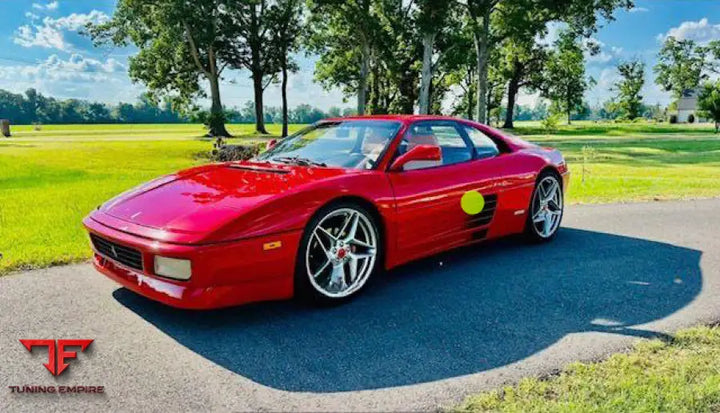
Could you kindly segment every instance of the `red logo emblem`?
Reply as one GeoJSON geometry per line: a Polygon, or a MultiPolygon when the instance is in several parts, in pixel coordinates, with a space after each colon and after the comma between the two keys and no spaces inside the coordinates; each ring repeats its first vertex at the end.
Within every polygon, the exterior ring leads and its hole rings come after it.
{"type": "Polygon", "coordinates": [[[19,340],[28,351],[32,352],[33,347],[48,347],[48,362],[43,364],[52,375],[57,376],[64,372],[69,365],[64,361],[78,357],[76,351],[65,351],[69,347],[80,347],[81,352],[86,350],[89,345],[93,342],[93,339],[70,339],[66,340],[36,339],[21,339],[19,340]]]}

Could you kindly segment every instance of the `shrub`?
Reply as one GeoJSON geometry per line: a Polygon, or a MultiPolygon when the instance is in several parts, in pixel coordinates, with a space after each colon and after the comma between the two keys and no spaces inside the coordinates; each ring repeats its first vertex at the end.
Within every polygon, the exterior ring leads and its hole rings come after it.
{"type": "Polygon", "coordinates": [[[556,130],[560,121],[560,116],[557,114],[552,114],[545,118],[541,123],[542,127],[547,130],[556,130]]]}
{"type": "Polygon", "coordinates": [[[676,124],[678,122],[678,118],[677,115],[670,115],[669,119],[669,123],[672,124],[676,124]]]}
{"type": "Polygon", "coordinates": [[[219,138],[215,141],[211,155],[211,159],[219,162],[240,161],[250,159],[259,154],[264,146],[263,144],[231,145],[226,144],[224,139],[219,138]]]}

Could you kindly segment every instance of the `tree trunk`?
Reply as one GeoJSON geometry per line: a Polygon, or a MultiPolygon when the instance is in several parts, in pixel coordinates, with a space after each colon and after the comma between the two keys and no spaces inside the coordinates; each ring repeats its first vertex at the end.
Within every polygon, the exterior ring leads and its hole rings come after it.
{"type": "Polygon", "coordinates": [[[415,96],[418,90],[416,86],[417,80],[415,73],[411,68],[412,63],[410,62],[403,65],[400,72],[402,77],[399,82],[399,88],[400,96],[399,101],[397,104],[401,113],[404,114],[413,114],[416,97],[415,96]]]}
{"type": "Polygon", "coordinates": [[[569,100],[565,103],[567,103],[567,125],[571,125],[571,105],[569,100]]]}
{"type": "Polygon", "coordinates": [[[283,61],[282,72],[282,84],[281,88],[282,98],[282,132],[281,137],[285,137],[288,136],[288,115],[287,92],[287,82],[288,78],[286,61],[283,61]]]}
{"type": "Polygon", "coordinates": [[[254,71],[252,75],[253,80],[254,96],[255,111],[256,121],[256,129],[257,133],[264,134],[268,133],[265,127],[264,119],[263,96],[263,86],[262,82],[263,78],[262,74],[254,71]]]}
{"type": "Polygon", "coordinates": [[[517,71],[510,80],[508,86],[508,96],[505,121],[503,127],[511,129],[514,128],[513,117],[514,119],[514,110],[516,101],[516,97],[519,90],[519,77],[517,71]]]}
{"type": "Polygon", "coordinates": [[[372,71],[372,81],[369,88],[366,106],[366,111],[370,114],[374,115],[380,113],[380,107],[381,95],[380,86],[380,79],[378,74],[377,65],[373,65],[372,71]]]}
{"type": "Polygon", "coordinates": [[[488,78],[488,61],[489,49],[488,45],[490,24],[490,9],[483,12],[483,20],[480,33],[474,33],[474,40],[476,52],[476,58],[478,76],[477,85],[477,119],[479,123],[487,123],[487,100],[488,78]]]}
{"type": "Polygon", "coordinates": [[[369,71],[370,47],[368,41],[364,41],[362,46],[360,74],[358,85],[357,107],[358,115],[364,115],[366,111],[367,93],[367,83],[369,71]]]}
{"type": "Polygon", "coordinates": [[[423,52],[423,57],[421,77],[421,83],[419,95],[419,114],[425,115],[430,113],[430,91],[432,80],[432,59],[435,33],[425,33],[422,38],[423,52]]]}
{"type": "Polygon", "coordinates": [[[468,120],[473,120],[473,111],[474,113],[473,106],[474,99],[473,88],[473,78],[471,70],[468,70],[467,85],[467,116],[468,120]]]}
{"type": "Polygon", "coordinates": [[[216,137],[218,136],[225,137],[231,136],[225,126],[225,119],[220,97],[219,78],[217,75],[209,74],[208,79],[210,84],[211,102],[210,118],[208,123],[208,135],[216,137]]]}

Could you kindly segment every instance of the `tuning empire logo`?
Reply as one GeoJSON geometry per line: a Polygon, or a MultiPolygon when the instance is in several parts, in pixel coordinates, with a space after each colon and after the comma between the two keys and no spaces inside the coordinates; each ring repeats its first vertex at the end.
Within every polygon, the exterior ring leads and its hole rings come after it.
{"type": "MultiPolygon", "coordinates": [[[[20,343],[32,354],[33,348],[47,348],[48,354],[48,361],[42,365],[55,377],[59,376],[69,368],[68,360],[77,359],[77,350],[68,350],[68,348],[79,348],[79,352],[84,352],[90,345],[94,339],[61,339],[57,340],[47,339],[19,339],[20,343]]],[[[17,386],[8,386],[12,393],[48,393],[71,394],[104,393],[104,386],[94,386],[78,385],[74,386],[36,385],[19,385],[17,386]]]]}

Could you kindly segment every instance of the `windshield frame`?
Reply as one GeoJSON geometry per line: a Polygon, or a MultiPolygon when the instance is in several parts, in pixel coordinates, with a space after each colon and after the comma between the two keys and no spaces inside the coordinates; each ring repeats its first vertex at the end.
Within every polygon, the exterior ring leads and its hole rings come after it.
{"type": "MultiPolygon", "coordinates": [[[[388,152],[388,150],[394,143],[399,135],[404,129],[405,123],[399,120],[389,119],[372,119],[360,118],[354,119],[350,118],[346,119],[340,118],[338,119],[327,119],[316,122],[286,137],[279,140],[276,145],[287,140],[296,138],[309,132],[325,125],[336,124],[359,123],[383,123],[395,126],[395,130],[387,139],[387,141],[375,160],[368,158],[372,163],[372,167],[368,168],[361,168],[332,165],[318,166],[322,167],[355,170],[366,170],[364,171],[378,170],[388,152]]],[[[259,158],[274,148],[271,148],[266,151],[256,156],[253,160],[263,162],[274,163],[278,163],[271,158],[263,159],[259,158]]]]}

